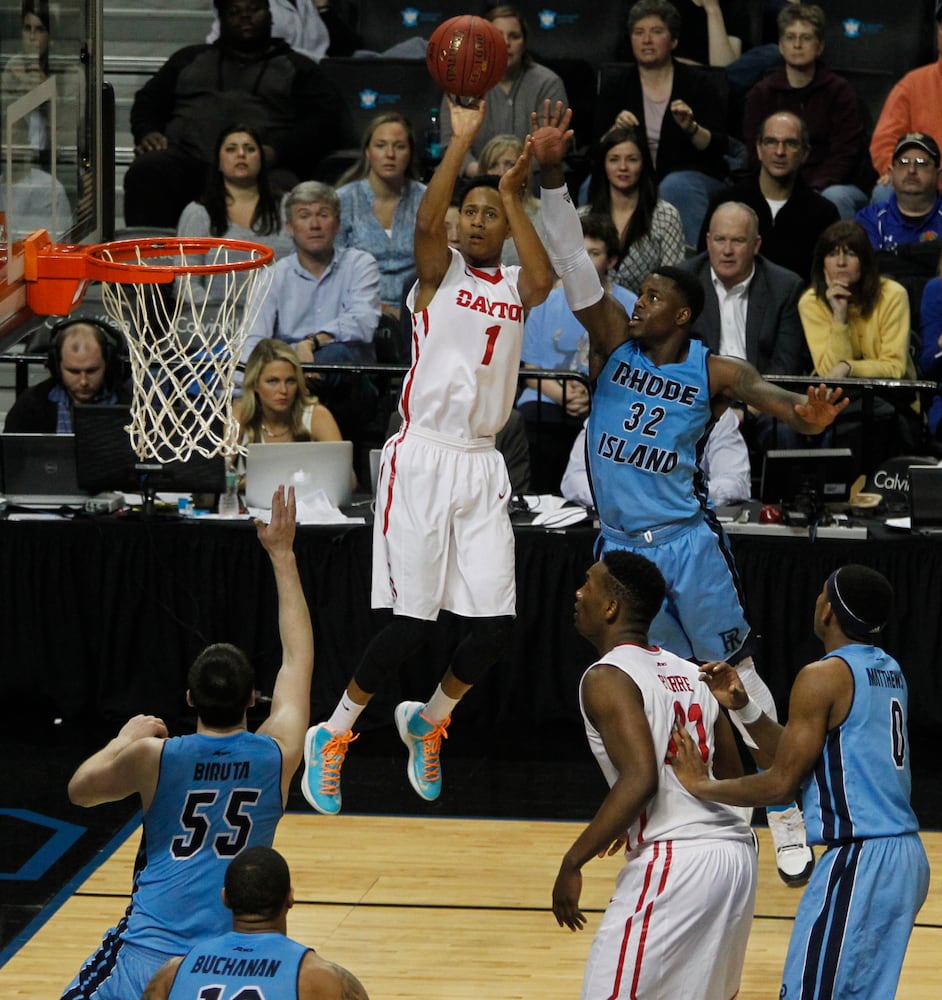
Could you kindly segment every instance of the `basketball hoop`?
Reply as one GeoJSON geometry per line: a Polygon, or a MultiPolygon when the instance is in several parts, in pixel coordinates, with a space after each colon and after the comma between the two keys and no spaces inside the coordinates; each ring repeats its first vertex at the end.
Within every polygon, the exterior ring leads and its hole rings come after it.
{"type": "Polygon", "coordinates": [[[29,308],[38,313],[65,313],[81,299],[88,281],[102,282],[102,301],[109,318],[125,333],[132,369],[131,444],[138,457],[160,462],[185,461],[193,454],[233,456],[241,451],[238,424],[231,414],[235,375],[248,332],[270,287],[273,251],[265,246],[238,240],[182,237],[138,238],[90,246],[52,245],[44,232],[25,253],[29,308]]]}

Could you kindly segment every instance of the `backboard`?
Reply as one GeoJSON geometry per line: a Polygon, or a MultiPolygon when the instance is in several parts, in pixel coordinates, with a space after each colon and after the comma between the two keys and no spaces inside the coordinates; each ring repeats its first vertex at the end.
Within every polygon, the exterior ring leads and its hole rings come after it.
{"type": "Polygon", "coordinates": [[[29,317],[23,280],[23,238],[37,229],[47,229],[53,242],[99,242],[102,231],[102,59],[101,52],[102,0],[0,0],[0,351],[19,339],[17,330],[29,317]]]}

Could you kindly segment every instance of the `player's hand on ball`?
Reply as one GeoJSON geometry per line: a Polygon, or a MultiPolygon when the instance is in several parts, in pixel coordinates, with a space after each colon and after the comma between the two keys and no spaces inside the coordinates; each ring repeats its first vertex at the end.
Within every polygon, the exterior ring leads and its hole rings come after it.
{"type": "Polygon", "coordinates": [[[476,135],[484,120],[485,102],[483,98],[459,103],[450,95],[448,95],[448,102],[452,127],[452,133],[455,138],[472,137],[476,135]]]}

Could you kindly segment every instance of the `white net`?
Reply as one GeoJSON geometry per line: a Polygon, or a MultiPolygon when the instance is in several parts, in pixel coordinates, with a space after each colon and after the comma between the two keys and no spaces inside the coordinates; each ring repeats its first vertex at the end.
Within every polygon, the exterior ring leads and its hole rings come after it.
{"type": "MultiPolygon", "coordinates": [[[[126,333],[133,381],[129,437],[137,457],[163,463],[188,460],[193,454],[234,456],[240,451],[238,423],[232,413],[233,388],[246,337],[271,284],[271,267],[258,265],[245,270],[233,269],[232,265],[261,258],[266,249],[243,244],[237,248],[220,241],[204,254],[194,254],[181,244],[175,252],[169,238],[165,258],[137,252],[137,263],[150,267],[171,266],[180,269],[173,283],[158,284],[130,280],[102,282],[102,300],[109,317],[126,333]],[[212,265],[212,273],[194,273],[185,268],[197,265],[212,265]]],[[[101,260],[112,260],[106,247],[101,252],[101,260]]]]}

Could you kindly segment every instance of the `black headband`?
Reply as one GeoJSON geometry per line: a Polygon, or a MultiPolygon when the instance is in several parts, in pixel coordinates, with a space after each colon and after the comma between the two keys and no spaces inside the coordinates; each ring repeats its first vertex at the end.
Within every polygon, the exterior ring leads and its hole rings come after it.
{"type": "Polygon", "coordinates": [[[857,616],[846,604],[841,594],[838,579],[841,569],[837,569],[827,579],[826,588],[829,601],[843,632],[849,637],[864,640],[878,637],[886,622],[886,617],[876,623],[866,621],[857,616]]]}

